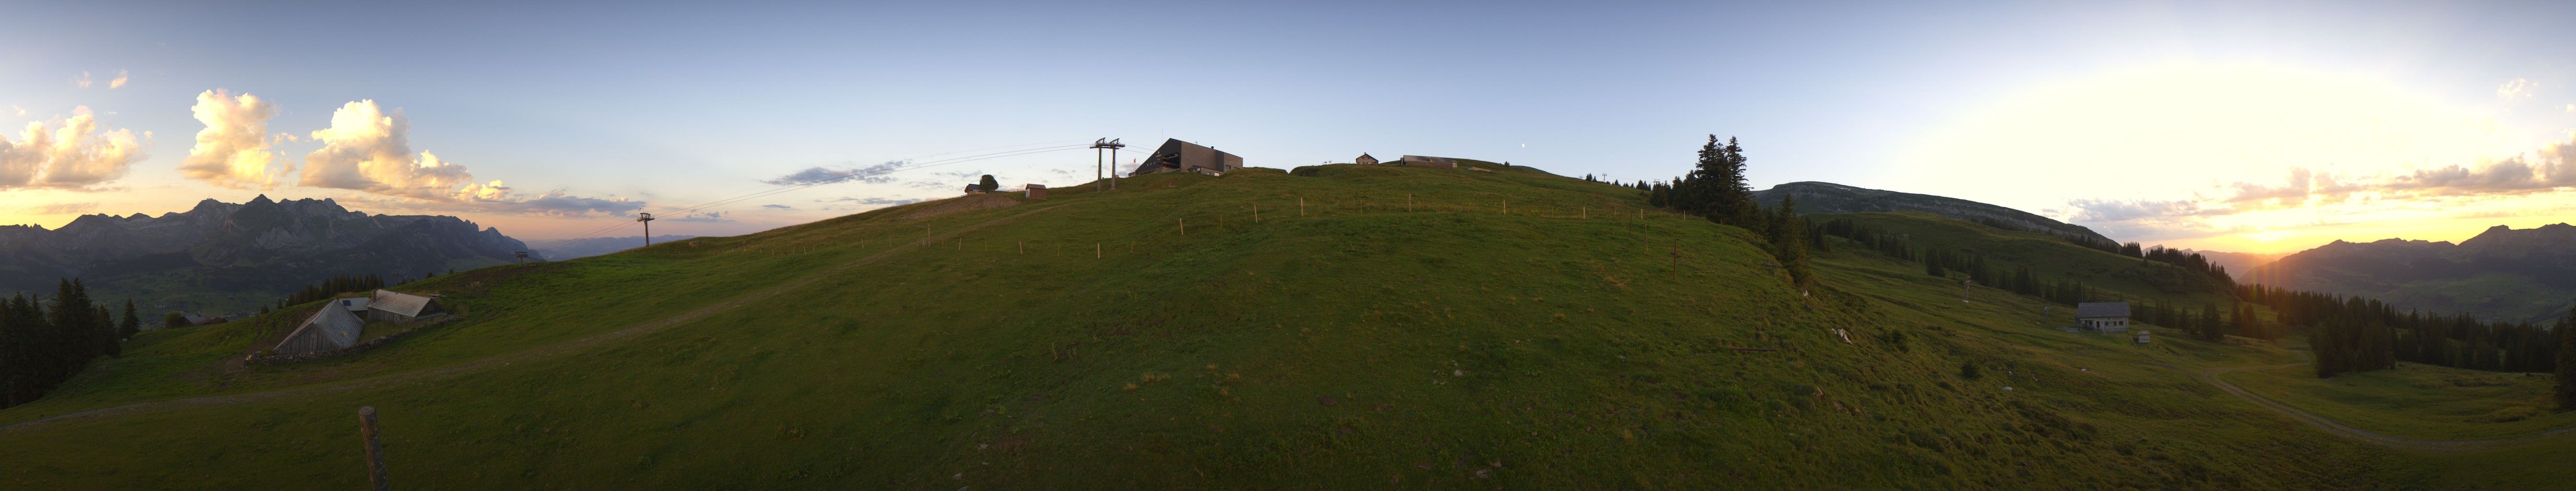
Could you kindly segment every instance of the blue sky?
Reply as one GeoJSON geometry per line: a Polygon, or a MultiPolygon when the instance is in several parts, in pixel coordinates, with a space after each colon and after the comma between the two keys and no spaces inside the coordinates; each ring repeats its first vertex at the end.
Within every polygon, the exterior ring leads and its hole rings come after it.
{"type": "MultiPolygon", "coordinates": [[[[2576,8],[2564,3],[1987,3],[1960,6],[1886,2],[1801,5],[1358,2],[1227,7],[1190,3],[897,3],[877,5],[519,5],[391,4],[135,5],[16,5],[1,26],[0,123],[62,128],[85,106],[100,133],[128,129],[138,149],[115,179],[0,187],[0,223],[59,225],[79,213],[160,214],[203,198],[332,197],[373,212],[460,214],[530,240],[582,234],[631,211],[665,210],[763,187],[760,181],[815,167],[839,169],[976,149],[1116,137],[1146,147],[1167,137],[1202,142],[1279,169],[1373,154],[1427,154],[1513,161],[1567,174],[1653,179],[1680,175],[1708,133],[1743,138],[1756,187],[1807,179],[1976,199],[2086,222],[2124,239],[2230,249],[2289,249],[2377,234],[2456,241],[2486,225],[2566,222],[2576,201],[2550,168],[2576,117],[2576,40],[2565,34],[2576,8]],[[387,190],[385,176],[230,186],[179,172],[203,123],[190,110],[216,88],[273,106],[262,151],[302,171],[358,162],[315,158],[317,133],[355,101],[403,118],[394,157],[429,152],[472,179],[420,178],[436,192],[387,190]],[[2288,110],[2316,114],[2270,120],[2305,132],[2230,129],[2255,141],[2197,148],[2209,135],[2120,126],[2150,120],[2157,129],[2269,117],[2288,110]],[[2437,185],[2411,174],[2455,165],[2473,174],[2514,159],[2533,165],[2530,182],[2500,187],[2437,185]],[[2200,121],[2143,107],[2089,102],[2152,99],[2174,84],[2193,87],[2184,100],[2256,100],[2208,108],[2200,121]],[[2387,160],[2315,149],[2447,134],[2393,143],[2387,160]],[[2315,196],[2250,204],[2248,189],[2294,185],[2315,196]],[[2298,184],[2292,169],[2333,170],[2343,187],[2298,184]],[[2353,114],[2410,114],[2410,121],[2355,127],[2353,114]],[[506,191],[449,190],[499,179],[506,191]],[[2429,206],[2475,213],[2407,214],[2429,206]],[[2062,145],[2014,146],[2024,136],[2062,145]]],[[[1087,182],[1092,155],[1074,151],[905,171],[896,183],[831,185],[741,204],[661,233],[735,234],[858,211],[861,202],[944,197],[965,180],[940,172],[997,173],[1007,184],[1087,182]]]]}

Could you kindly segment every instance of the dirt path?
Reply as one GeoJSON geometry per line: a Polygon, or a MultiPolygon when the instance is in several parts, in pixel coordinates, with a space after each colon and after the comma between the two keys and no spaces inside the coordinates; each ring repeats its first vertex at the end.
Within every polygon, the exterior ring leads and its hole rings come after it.
{"type": "Polygon", "coordinates": [[[2212,368],[2201,371],[2197,377],[2228,393],[2316,428],[2348,438],[2395,448],[2427,450],[2466,450],[2519,442],[2576,431],[2576,426],[2512,437],[2474,440],[2423,440],[2394,437],[2359,429],[2256,395],[2222,379],[2220,375],[2229,372],[2248,370],[2261,370],[2308,366],[2307,362],[2289,364],[2212,368]]]}
{"type": "MultiPolygon", "coordinates": [[[[72,419],[130,414],[172,408],[227,405],[450,378],[516,363],[533,362],[588,349],[604,343],[638,336],[700,319],[710,315],[739,307],[746,303],[779,295],[805,286],[851,268],[873,263],[907,249],[927,246],[920,242],[912,242],[765,289],[746,293],[725,301],[636,326],[537,348],[493,356],[471,361],[334,384],[294,387],[254,392],[136,403],[57,415],[0,426],[0,433],[72,419]]],[[[943,239],[1065,206],[1056,205],[991,220],[937,235],[936,239],[943,239]]]]}

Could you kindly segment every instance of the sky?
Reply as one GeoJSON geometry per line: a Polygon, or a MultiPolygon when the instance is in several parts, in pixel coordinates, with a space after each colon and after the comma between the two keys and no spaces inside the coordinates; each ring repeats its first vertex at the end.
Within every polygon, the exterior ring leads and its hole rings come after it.
{"type": "Polygon", "coordinates": [[[985,173],[1010,186],[1091,182],[1096,156],[1076,146],[1107,137],[1145,148],[1174,137],[1244,156],[1247,165],[1280,168],[1409,154],[1477,158],[1626,181],[1682,175],[1709,134],[1741,140],[1755,188],[1807,180],[1956,197],[2014,207],[2092,227],[2119,240],[2210,250],[2289,253],[2335,240],[2463,240],[2495,224],[2526,228],[2576,217],[2576,3],[2165,2],[1871,3],[1378,2],[1221,5],[1186,3],[897,2],[883,5],[731,2],[524,5],[451,2],[218,5],[63,2],[12,5],[1,24],[0,126],[0,223],[58,227],[83,214],[159,215],[215,200],[326,198],[368,213],[459,215],[535,244],[598,232],[652,211],[656,234],[733,235],[948,195],[985,173]],[[703,208],[698,205],[855,170],[868,176],[703,208]]]}

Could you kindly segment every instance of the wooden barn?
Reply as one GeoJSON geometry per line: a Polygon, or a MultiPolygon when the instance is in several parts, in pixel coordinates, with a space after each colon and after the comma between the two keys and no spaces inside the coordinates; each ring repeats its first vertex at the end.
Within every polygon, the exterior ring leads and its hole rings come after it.
{"type": "Polygon", "coordinates": [[[1173,139],[1168,139],[1165,143],[1142,161],[1130,175],[1141,175],[1160,172],[1195,172],[1212,175],[1220,175],[1243,167],[1242,158],[1237,156],[1210,148],[1173,139]]]}
{"type": "Polygon", "coordinates": [[[1032,199],[1047,199],[1047,186],[1040,184],[1026,184],[1024,188],[1025,197],[1032,199]]]}
{"type": "Polygon", "coordinates": [[[2129,331],[2131,308],[2128,302],[2086,302],[2077,304],[2076,315],[2078,325],[2088,330],[2106,333],[2117,333],[2129,331]]]}
{"type": "Polygon", "coordinates": [[[1379,160],[1368,154],[1365,153],[1354,159],[1354,163],[1361,165],[1374,165],[1379,163],[1379,160]]]}
{"type": "Polygon", "coordinates": [[[407,323],[425,320],[431,320],[448,315],[437,298],[393,292],[388,290],[377,290],[368,301],[366,319],[407,323]]]}
{"type": "Polygon", "coordinates": [[[320,309],[305,321],[274,348],[275,354],[288,355],[327,351],[345,348],[355,344],[363,330],[365,321],[342,304],[348,301],[360,301],[364,299],[342,299],[320,309]]]}
{"type": "Polygon", "coordinates": [[[1407,155],[1403,155],[1398,162],[1398,165],[1417,167],[1458,168],[1458,164],[1454,158],[1407,155]]]}

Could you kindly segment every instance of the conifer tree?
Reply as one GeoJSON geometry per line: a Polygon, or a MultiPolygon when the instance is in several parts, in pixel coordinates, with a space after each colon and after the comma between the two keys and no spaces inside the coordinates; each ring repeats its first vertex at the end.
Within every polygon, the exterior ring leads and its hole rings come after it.
{"type": "Polygon", "coordinates": [[[122,316],[118,324],[117,338],[121,340],[128,339],[139,332],[140,322],[133,300],[129,298],[125,303],[122,316]]]}
{"type": "Polygon", "coordinates": [[[2557,338],[2556,361],[2556,380],[2555,395],[2561,411],[2576,410],[2576,308],[2571,308],[2568,317],[2560,322],[2554,329],[2557,338]]]}
{"type": "Polygon", "coordinates": [[[2201,336],[2203,340],[2215,342],[2223,340],[2225,336],[2225,328],[2214,305],[2204,304],[2198,324],[2201,336]]]}
{"type": "Polygon", "coordinates": [[[1796,216],[1794,197],[1782,192],[1781,205],[1771,227],[1773,234],[1770,238],[1774,254],[1793,279],[1794,283],[1802,286],[1807,284],[1810,274],[1807,256],[1805,235],[1807,227],[1796,216]]]}

